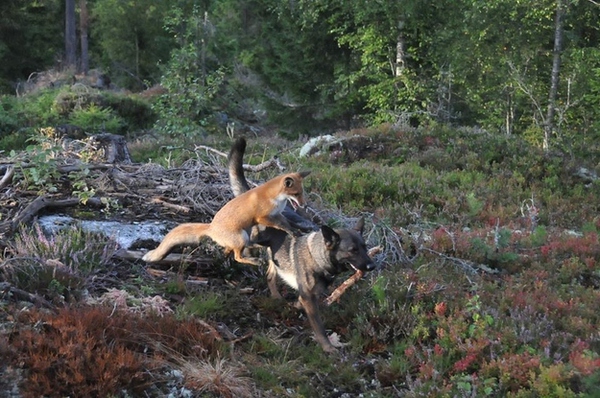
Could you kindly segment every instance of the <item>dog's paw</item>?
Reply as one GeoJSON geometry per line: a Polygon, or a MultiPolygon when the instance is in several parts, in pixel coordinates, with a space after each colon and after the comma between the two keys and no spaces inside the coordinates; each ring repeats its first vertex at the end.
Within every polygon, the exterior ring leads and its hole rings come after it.
{"type": "Polygon", "coordinates": [[[334,332],[329,336],[328,337],[329,342],[331,343],[332,347],[337,348],[341,348],[348,345],[348,343],[342,343],[338,334],[334,332]]]}

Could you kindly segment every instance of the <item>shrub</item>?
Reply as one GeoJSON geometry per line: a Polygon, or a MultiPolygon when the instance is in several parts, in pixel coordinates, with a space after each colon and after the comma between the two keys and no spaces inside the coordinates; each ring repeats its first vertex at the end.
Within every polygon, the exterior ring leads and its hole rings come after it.
{"type": "Polygon", "coordinates": [[[12,250],[16,257],[25,257],[38,259],[42,263],[46,263],[50,260],[57,261],[61,263],[72,271],[81,273],[83,275],[88,275],[95,271],[103,269],[108,265],[117,248],[117,243],[103,235],[86,231],[76,226],[56,232],[53,236],[48,236],[43,232],[40,226],[36,225],[33,229],[23,229],[15,239],[12,250]]]}
{"type": "MultiPolygon", "coordinates": [[[[19,124],[15,114],[15,109],[17,105],[15,97],[11,96],[2,95],[0,98],[0,138],[2,138],[6,135],[14,132],[20,128],[19,124]]],[[[1,144],[0,147],[4,148],[1,144]]]]}
{"type": "Polygon", "coordinates": [[[24,229],[18,234],[10,248],[13,256],[2,269],[3,278],[23,290],[30,292],[36,292],[55,302],[70,301],[81,296],[92,274],[108,269],[111,258],[117,248],[117,243],[102,235],[86,232],[76,227],[57,232],[54,236],[47,237],[38,225],[32,229],[24,229]]]}
{"type": "Polygon", "coordinates": [[[104,96],[104,103],[106,107],[110,108],[115,115],[119,117],[127,127],[127,131],[135,131],[150,128],[156,120],[156,115],[149,103],[138,96],[118,94],[107,92],[104,96]]]}
{"type": "Polygon", "coordinates": [[[99,106],[94,104],[91,104],[84,108],[77,108],[72,111],[69,116],[69,123],[76,126],[80,127],[85,131],[93,134],[98,132],[123,133],[126,125],[123,119],[117,115],[114,111],[109,108],[99,106]]]}
{"type": "Polygon", "coordinates": [[[13,355],[26,371],[21,388],[24,396],[46,396],[51,397],[74,396],[109,396],[123,393],[134,396],[145,396],[152,386],[161,386],[159,372],[183,357],[191,357],[207,360],[217,355],[220,345],[208,328],[192,321],[177,320],[171,316],[146,318],[127,312],[114,314],[111,307],[82,307],[60,309],[54,315],[33,310],[21,316],[19,320],[20,327],[10,334],[9,341],[14,351],[13,355]]]}

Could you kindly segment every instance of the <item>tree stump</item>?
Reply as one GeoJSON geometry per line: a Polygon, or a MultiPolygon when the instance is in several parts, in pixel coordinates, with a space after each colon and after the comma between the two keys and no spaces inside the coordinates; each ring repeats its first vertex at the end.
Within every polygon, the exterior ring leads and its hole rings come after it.
{"type": "Polygon", "coordinates": [[[125,138],[122,136],[109,133],[104,133],[93,136],[105,153],[105,161],[108,163],[118,163],[131,164],[132,162],[125,138]]]}

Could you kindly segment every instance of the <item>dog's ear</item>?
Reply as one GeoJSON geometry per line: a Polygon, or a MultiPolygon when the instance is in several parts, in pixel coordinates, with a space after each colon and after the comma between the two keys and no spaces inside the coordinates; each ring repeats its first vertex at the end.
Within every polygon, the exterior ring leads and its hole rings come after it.
{"type": "Polygon", "coordinates": [[[304,178],[308,176],[311,172],[312,171],[300,171],[299,173],[302,178],[304,178]]]}
{"type": "Polygon", "coordinates": [[[361,217],[357,222],[354,228],[354,229],[362,235],[363,234],[364,224],[364,217],[361,217]]]}
{"type": "Polygon", "coordinates": [[[326,247],[328,250],[332,250],[334,248],[339,244],[340,240],[340,236],[331,228],[325,225],[324,224],[321,228],[322,235],[323,235],[326,247]]]}

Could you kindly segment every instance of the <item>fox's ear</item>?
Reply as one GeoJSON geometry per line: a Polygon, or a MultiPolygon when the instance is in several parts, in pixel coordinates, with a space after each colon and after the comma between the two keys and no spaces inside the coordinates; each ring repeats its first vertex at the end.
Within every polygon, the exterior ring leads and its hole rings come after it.
{"type": "Polygon", "coordinates": [[[354,227],[354,229],[362,235],[363,234],[364,224],[364,217],[360,217],[360,219],[359,219],[354,227]]]}
{"type": "Polygon", "coordinates": [[[312,172],[310,171],[300,171],[298,174],[303,178],[304,178],[310,174],[312,172]]]}
{"type": "Polygon", "coordinates": [[[334,248],[339,244],[340,240],[340,236],[331,228],[325,225],[321,225],[321,231],[324,238],[326,247],[328,250],[332,250],[334,248]]]}

